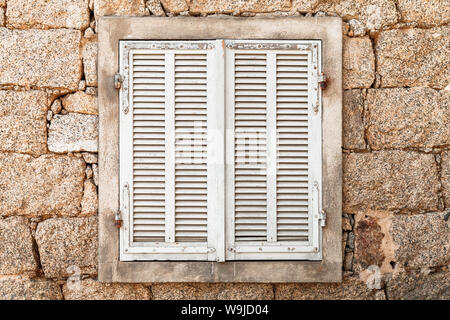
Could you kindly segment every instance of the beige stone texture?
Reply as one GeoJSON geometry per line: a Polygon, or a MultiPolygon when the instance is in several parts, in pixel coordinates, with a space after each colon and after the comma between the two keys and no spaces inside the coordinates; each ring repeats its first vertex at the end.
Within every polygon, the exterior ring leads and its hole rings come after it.
{"type": "Polygon", "coordinates": [[[0,300],[62,300],[62,294],[59,285],[51,280],[31,279],[16,277],[7,277],[5,278],[0,278],[0,300]]]}
{"type": "Polygon", "coordinates": [[[445,88],[450,83],[450,65],[449,61],[450,53],[450,26],[427,29],[398,29],[385,31],[381,32],[376,42],[375,50],[377,59],[377,73],[381,80],[381,87],[403,87],[426,86],[439,89],[445,88]]]}
{"type": "Polygon", "coordinates": [[[359,37],[355,38],[343,37],[343,89],[360,88],[369,88],[375,80],[375,58],[372,47],[372,43],[369,37],[359,37]]]}
{"type": "Polygon", "coordinates": [[[146,6],[152,15],[159,16],[164,16],[166,15],[161,5],[161,2],[158,0],[150,0],[146,1],[146,6]]]}
{"type": "Polygon", "coordinates": [[[375,297],[376,290],[369,289],[367,285],[359,279],[355,277],[345,277],[342,283],[314,283],[306,284],[308,283],[298,284],[279,284],[275,285],[275,299],[280,300],[367,300],[374,299],[375,297]]]}
{"type": "Polygon", "coordinates": [[[83,160],[78,158],[69,156],[43,155],[37,158],[27,155],[11,153],[0,153],[0,215],[4,216],[15,215],[22,215],[34,217],[54,215],[69,216],[77,215],[80,211],[80,207],[83,191],[83,180],[85,173],[85,164],[83,160]]]}
{"type": "Polygon", "coordinates": [[[53,113],[54,114],[59,114],[61,112],[62,108],[62,104],[60,99],[55,99],[57,100],[54,100],[51,106],[51,110],[53,113]]]}
{"type": "Polygon", "coordinates": [[[82,155],[85,162],[91,164],[98,163],[98,155],[94,153],[83,152],[82,155]]]}
{"type": "Polygon", "coordinates": [[[62,104],[65,110],[69,112],[73,112],[85,114],[98,115],[97,97],[93,95],[85,94],[87,93],[80,91],[75,92],[75,93],[67,95],[62,98],[62,104]]]}
{"type": "Polygon", "coordinates": [[[130,0],[126,1],[120,0],[94,0],[94,14],[96,19],[100,16],[111,16],[109,15],[118,16],[145,16],[145,4],[144,0],[130,0]]]}
{"type": "Polygon", "coordinates": [[[443,152],[441,158],[441,175],[442,191],[445,207],[446,208],[450,208],[450,153],[448,150],[447,152],[443,152]]]}
{"type": "Polygon", "coordinates": [[[269,284],[245,283],[171,283],[154,283],[151,288],[153,296],[153,299],[158,300],[268,300],[273,299],[273,287],[269,284]]]}
{"type": "Polygon", "coordinates": [[[97,86],[97,47],[98,45],[97,40],[97,36],[91,36],[93,37],[83,39],[82,52],[82,56],[84,69],[84,73],[86,81],[87,86],[97,86]]]}
{"type": "Polygon", "coordinates": [[[6,0],[0,0],[0,7],[6,7],[6,0]]]}
{"type": "Polygon", "coordinates": [[[83,217],[81,218],[56,218],[48,219],[38,224],[36,231],[36,241],[38,246],[41,263],[43,271],[46,277],[51,278],[62,278],[70,276],[77,270],[82,274],[95,275],[97,272],[97,217],[83,217]]]}
{"type": "Polygon", "coordinates": [[[47,151],[47,129],[46,125],[47,103],[47,96],[45,92],[41,91],[10,91],[2,90],[0,93],[0,150],[24,153],[28,153],[37,156],[47,151]]]}
{"type": "Polygon", "coordinates": [[[84,191],[83,198],[81,204],[82,209],[81,210],[81,215],[86,216],[95,215],[97,214],[98,206],[98,201],[97,190],[96,186],[93,181],[89,179],[84,182],[84,191]]]}
{"type": "Polygon", "coordinates": [[[38,267],[33,248],[33,241],[29,223],[27,219],[23,217],[11,217],[4,219],[0,219],[0,275],[11,274],[20,274],[26,272],[34,273],[38,267]]]}
{"type": "Polygon", "coordinates": [[[175,14],[186,11],[190,8],[189,7],[188,2],[185,0],[161,0],[160,2],[166,11],[175,14]]]}
{"type": "MultiPolygon", "coordinates": [[[[193,13],[202,13],[206,14],[215,13],[224,13],[247,12],[257,13],[262,12],[287,11],[291,9],[291,0],[246,0],[248,1],[240,0],[192,0],[189,6],[189,11],[193,13]]],[[[163,5],[166,0],[161,0],[163,1],[163,5]]],[[[169,2],[173,2],[170,0],[166,1],[169,2]]],[[[174,0],[177,2],[181,0],[174,0]]]]}
{"type": "Polygon", "coordinates": [[[5,24],[5,9],[2,7],[0,7],[0,27],[3,27],[5,24]]]}
{"type": "Polygon", "coordinates": [[[369,89],[367,96],[367,137],[370,147],[375,150],[387,148],[429,148],[443,146],[449,144],[450,134],[450,91],[438,91],[430,88],[419,87],[417,88],[400,88],[378,89],[369,89]]]}
{"type": "Polygon", "coordinates": [[[314,12],[315,7],[323,0],[292,0],[292,8],[295,12],[296,11],[304,13],[310,12],[314,12]]]}
{"type": "Polygon", "coordinates": [[[438,193],[439,189],[438,170],[434,155],[413,152],[392,150],[394,151],[380,151],[369,153],[358,153],[344,154],[343,160],[344,170],[343,183],[344,211],[349,213],[369,209],[392,210],[403,212],[416,211],[430,211],[438,209],[438,193]]]}
{"type": "Polygon", "coordinates": [[[47,30],[11,30],[4,28],[0,28],[0,85],[6,85],[33,86],[43,88],[54,88],[76,90],[81,78],[80,31],[63,29],[47,30]]]}
{"type": "Polygon", "coordinates": [[[92,279],[81,280],[78,286],[68,286],[66,282],[63,287],[63,293],[65,300],[147,300],[151,299],[150,290],[141,284],[113,284],[101,283],[92,279]]]}
{"type": "Polygon", "coordinates": [[[433,212],[433,213],[410,215],[397,215],[393,217],[390,229],[390,233],[395,244],[395,254],[396,262],[401,264],[405,268],[411,268],[416,269],[421,268],[442,266],[450,264],[450,227],[448,222],[444,220],[445,213],[439,213],[433,212]]]}
{"type": "Polygon", "coordinates": [[[324,11],[330,14],[336,14],[345,20],[356,19],[362,22],[365,27],[370,30],[379,30],[387,26],[395,24],[398,20],[398,14],[396,10],[395,0],[325,0],[320,2],[314,11],[324,11]]]}
{"type": "Polygon", "coordinates": [[[402,17],[402,21],[407,22],[413,22],[420,26],[433,26],[446,24],[450,22],[450,5],[448,0],[397,0],[397,7],[402,17]]]}
{"type": "Polygon", "coordinates": [[[48,149],[53,152],[59,153],[76,152],[84,151],[93,152],[97,152],[98,146],[98,116],[94,115],[89,115],[77,113],[68,113],[64,115],[55,115],[50,125],[48,136],[48,149]]]}
{"type": "Polygon", "coordinates": [[[358,89],[354,89],[350,90],[345,90],[343,93],[343,133],[342,131],[343,139],[343,145],[345,149],[365,149],[366,145],[364,137],[364,123],[363,119],[364,105],[364,93],[358,89]]]}
{"type": "Polygon", "coordinates": [[[31,1],[27,0],[8,0],[7,10],[6,14],[7,18],[7,26],[10,28],[24,29],[33,28],[41,28],[45,29],[54,28],[62,28],[83,29],[89,26],[89,12],[87,0],[35,0],[31,1]]]}
{"type": "Polygon", "coordinates": [[[404,273],[391,279],[386,286],[386,292],[389,300],[450,300],[450,273],[448,269],[444,268],[443,270],[438,272],[429,274],[427,273],[412,273],[408,274],[404,273]]]}

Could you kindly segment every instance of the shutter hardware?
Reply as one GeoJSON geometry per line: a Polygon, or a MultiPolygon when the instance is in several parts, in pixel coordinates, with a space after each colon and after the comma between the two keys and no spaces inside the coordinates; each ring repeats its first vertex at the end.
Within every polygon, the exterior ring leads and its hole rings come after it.
{"type": "Polygon", "coordinates": [[[122,226],[122,221],[120,215],[120,210],[118,210],[115,215],[115,219],[114,224],[116,227],[116,228],[120,229],[122,226]]]}
{"type": "Polygon", "coordinates": [[[326,217],[327,215],[325,211],[323,210],[321,210],[319,214],[319,218],[321,226],[321,227],[325,227],[326,225],[326,217]]]}
{"type": "Polygon", "coordinates": [[[318,82],[321,89],[323,90],[327,88],[327,79],[326,75],[322,72],[318,77],[318,82]]]}
{"type": "Polygon", "coordinates": [[[120,89],[123,81],[123,76],[119,73],[115,73],[114,78],[114,86],[116,89],[120,89]]]}

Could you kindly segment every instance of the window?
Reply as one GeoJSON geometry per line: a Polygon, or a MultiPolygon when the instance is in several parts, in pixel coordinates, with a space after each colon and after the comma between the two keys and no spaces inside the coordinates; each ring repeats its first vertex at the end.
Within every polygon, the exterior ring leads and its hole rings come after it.
{"type": "Polygon", "coordinates": [[[331,53],[341,49],[340,20],[333,18],[324,20],[291,18],[274,19],[104,18],[100,24],[99,40],[100,168],[100,245],[99,278],[105,281],[334,281],[340,280],[340,245],[341,187],[340,183],[341,91],[340,77],[341,53],[337,56],[331,53]],[[242,22],[251,29],[260,24],[262,33],[252,36],[242,28],[242,22]],[[323,91],[319,83],[324,80],[323,72],[331,79],[329,88],[323,91]],[[122,221],[121,227],[114,230],[114,219],[122,221]],[[203,22],[206,29],[196,33],[203,22]],[[120,29],[126,23],[133,28],[120,29]],[[113,77],[119,90],[114,90],[113,77]],[[275,266],[280,274],[272,274],[275,266]],[[256,269],[263,273],[255,276],[256,269]]]}

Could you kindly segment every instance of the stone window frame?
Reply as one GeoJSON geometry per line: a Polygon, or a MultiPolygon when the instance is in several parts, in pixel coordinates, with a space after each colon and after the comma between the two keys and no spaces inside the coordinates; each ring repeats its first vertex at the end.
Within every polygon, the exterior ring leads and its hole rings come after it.
{"type": "Polygon", "coordinates": [[[99,114],[99,225],[98,277],[100,282],[127,282],[131,283],[154,282],[340,282],[342,278],[342,151],[342,20],[337,17],[253,17],[249,18],[233,17],[100,17],[98,27],[98,92],[99,114]],[[129,262],[119,261],[119,231],[114,224],[115,215],[119,208],[119,92],[114,87],[114,74],[118,72],[119,54],[119,40],[212,40],[215,39],[278,40],[322,40],[323,69],[327,77],[328,87],[322,94],[323,112],[322,150],[323,190],[323,208],[327,214],[327,224],[323,231],[323,259],[319,261],[230,261],[226,262],[198,261],[163,261],[129,262]]]}

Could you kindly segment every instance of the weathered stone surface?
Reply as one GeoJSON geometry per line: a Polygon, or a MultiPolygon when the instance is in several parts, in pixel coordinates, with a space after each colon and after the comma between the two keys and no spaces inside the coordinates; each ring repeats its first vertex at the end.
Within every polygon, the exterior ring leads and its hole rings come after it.
{"type": "Polygon", "coordinates": [[[87,86],[97,86],[97,54],[98,48],[97,35],[83,40],[82,55],[84,68],[84,72],[87,86]]]}
{"type": "Polygon", "coordinates": [[[54,88],[64,88],[72,90],[76,90],[81,77],[81,67],[80,44],[81,33],[77,30],[56,29],[54,30],[11,30],[4,28],[0,28],[0,84],[9,85],[30,86],[54,88]]]}
{"type": "Polygon", "coordinates": [[[344,37],[343,46],[343,89],[360,88],[369,88],[375,79],[375,58],[372,47],[372,43],[369,37],[362,37],[354,38],[344,37]]]}
{"type": "Polygon", "coordinates": [[[92,279],[88,279],[80,281],[79,287],[75,286],[68,286],[66,283],[63,287],[63,292],[65,300],[149,300],[151,297],[150,290],[142,285],[138,284],[115,284],[101,283],[92,279]]]}
{"type": "Polygon", "coordinates": [[[377,59],[377,72],[381,78],[381,87],[400,87],[427,86],[439,89],[446,87],[450,81],[450,66],[449,61],[450,41],[448,41],[450,34],[450,26],[428,29],[398,29],[385,31],[381,32],[375,46],[377,59]]]}
{"type": "Polygon", "coordinates": [[[0,150],[26,153],[30,153],[36,156],[46,152],[47,134],[46,122],[47,106],[47,96],[45,92],[31,90],[33,91],[0,91],[0,150]]]}
{"type": "Polygon", "coordinates": [[[48,136],[48,149],[53,152],[61,153],[85,151],[92,152],[97,152],[98,146],[98,116],[75,113],[69,113],[64,115],[55,115],[50,125],[48,136]]]}
{"type": "Polygon", "coordinates": [[[87,94],[81,91],[77,91],[76,93],[70,94],[62,98],[62,103],[65,110],[69,112],[73,112],[86,114],[90,114],[97,115],[98,113],[97,98],[96,96],[87,94]]]}
{"type": "Polygon", "coordinates": [[[96,186],[92,180],[86,180],[84,183],[84,193],[83,198],[81,204],[82,208],[81,213],[84,216],[95,215],[97,214],[98,206],[98,199],[96,186]]]}
{"type": "Polygon", "coordinates": [[[7,26],[12,28],[61,28],[85,29],[89,24],[89,16],[88,1],[84,0],[36,0],[32,1],[24,0],[9,0],[6,13],[7,17],[7,26]]]}
{"type": "Polygon", "coordinates": [[[443,152],[441,158],[441,174],[442,192],[444,200],[445,206],[445,208],[450,208],[450,152],[443,152]]]}
{"type": "Polygon", "coordinates": [[[367,215],[356,220],[355,231],[355,250],[354,261],[358,266],[360,268],[365,269],[372,265],[381,266],[385,258],[385,255],[382,249],[382,242],[384,235],[380,226],[375,218],[367,215]]]}
{"type": "Polygon", "coordinates": [[[383,27],[395,24],[398,20],[398,16],[394,0],[325,0],[318,5],[315,9],[317,11],[324,11],[330,14],[336,14],[345,20],[356,19],[361,21],[368,30],[378,30],[383,27]]]}
{"type": "Polygon", "coordinates": [[[186,0],[162,0],[160,1],[166,11],[172,13],[176,14],[181,12],[186,11],[189,9],[188,2],[187,4],[186,0]]]}
{"type": "Polygon", "coordinates": [[[100,16],[108,16],[112,15],[123,16],[145,16],[145,5],[144,0],[130,0],[126,1],[120,0],[94,0],[94,14],[96,18],[100,16]]]}
{"type": "Polygon", "coordinates": [[[314,8],[322,1],[320,0],[292,0],[292,8],[295,12],[296,11],[304,13],[310,12],[314,12],[314,8]]]}
{"type": "Polygon", "coordinates": [[[81,218],[52,218],[39,223],[36,232],[36,241],[38,246],[41,263],[43,271],[46,277],[53,278],[61,278],[69,276],[74,272],[69,268],[79,268],[81,274],[95,275],[97,271],[97,217],[83,217],[81,218]]]}
{"type": "Polygon", "coordinates": [[[0,7],[6,7],[6,0],[0,0],[0,7]]]}
{"type": "MultiPolygon", "coordinates": [[[[287,11],[291,9],[291,0],[252,0],[244,1],[222,0],[192,0],[189,7],[190,12],[195,13],[223,13],[246,12],[251,12],[255,13],[262,12],[287,11]]],[[[178,2],[180,0],[174,0],[178,2]]],[[[163,0],[164,5],[165,0],[163,0]]]]}
{"type": "Polygon", "coordinates": [[[23,217],[12,217],[4,219],[0,219],[0,274],[18,274],[26,272],[35,272],[38,266],[34,255],[33,246],[33,241],[28,220],[23,217]]]}
{"type": "Polygon", "coordinates": [[[276,284],[275,299],[282,300],[365,300],[374,299],[376,291],[368,288],[367,284],[354,277],[345,277],[342,283],[313,283],[291,284],[276,284]]]}
{"type": "Polygon", "coordinates": [[[83,180],[85,172],[85,164],[83,160],[78,158],[67,156],[43,155],[36,159],[28,155],[9,153],[0,153],[0,215],[4,216],[15,215],[37,216],[60,215],[75,215],[79,213],[83,190],[83,180]]]}
{"type": "Polygon", "coordinates": [[[273,299],[273,292],[271,284],[256,284],[250,283],[246,284],[242,283],[230,283],[226,284],[222,283],[178,283],[174,284],[168,283],[162,283],[158,284],[153,284],[151,288],[153,296],[153,299],[158,300],[237,300],[256,300],[273,299]]]}
{"type": "Polygon", "coordinates": [[[84,159],[86,163],[92,164],[94,163],[98,163],[98,155],[93,153],[84,152],[82,153],[83,159],[84,159]]]}
{"type": "Polygon", "coordinates": [[[449,223],[444,220],[445,213],[434,213],[410,215],[397,215],[392,218],[392,222],[390,230],[395,246],[395,254],[396,262],[401,264],[406,268],[417,268],[432,267],[448,265],[450,262],[450,230],[449,223]]]}
{"type": "Polygon", "coordinates": [[[388,299],[393,300],[450,300],[450,273],[448,269],[445,269],[439,272],[430,274],[423,273],[421,274],[402,274],[391,279],[387,284],[386,288],[388,299]]]}
{"type": "Polygon", "coordinates": [[[343,144],[344,148],[349,149],[365,149],[366,145],[364,137],[364,127],[363,116],[364,104],[363,91],[356,89],[351,90],[345,90],[343,94],[343,144]]]}
{"type": "Polygon", "coordinates": [[[0,7],[0,27],[3,27],[5,24],[5,9],[2,7],[0,7]]]}
{"type": "Polygon", "coordinates": [[[367,209],[410,211],[429,211],[436,210],[438,206],[438,192],[439,188],[438,171],[434,155],[403,151],[377,151],[379,152],[345,154],[343,158],[344,172],[344,178],[343,191],[345,212],[356,212],[367,209]]]}
{"type": "Polygon", "coordinates": [[[161,16],[165,16],[165,13],[163,9],[162,10],[161,2],[158,0],[149,0],[146,2],[146,6],[149,10],[152,15],[161,16]]]}
{"type": "Polygon", "coordinates": [[[55,282],[48,280],[36,280],[16,277],[0,278],[0,300],[61,300],[63,297],[59,285],[55,282]]]}
{"type": "Polygon", "coordinates": [[[367,121],[368,128],[367,133],[368,142],[372,149],[378,150],[385,148],[430,148],[449,144],[450,130],[450,92],[446,91],[437,91],[433,89],[421,87],[423,88],[403,88],[381,89],[369,89],[367,96],[367,104],[368,108],[367,121]]]}
{"type": "Polygon", "coordinates": [[[407,22],[414,22],[421,26],[433,26],[446,24],[450,22],[450,9],[449,4],[447,0],[398,0],[397,7],[402,17],[402,21],[407,22]]]}

